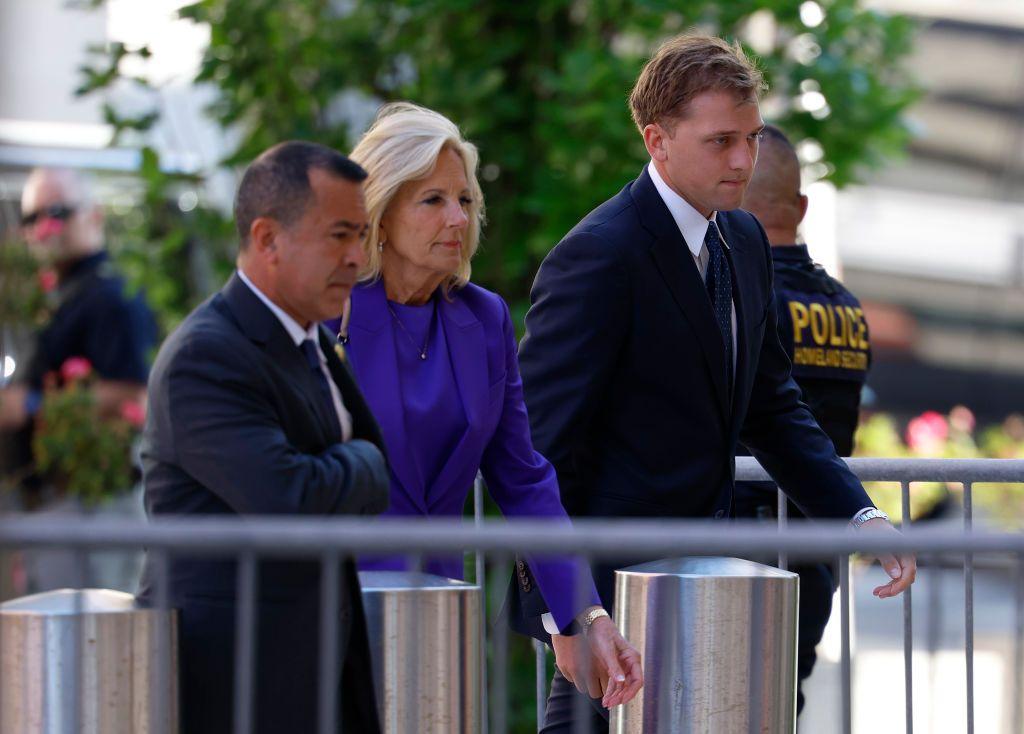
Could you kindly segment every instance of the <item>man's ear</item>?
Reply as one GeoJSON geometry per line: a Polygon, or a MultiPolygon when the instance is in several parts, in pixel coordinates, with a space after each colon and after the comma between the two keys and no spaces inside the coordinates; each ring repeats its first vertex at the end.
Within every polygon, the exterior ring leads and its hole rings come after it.
{"type": "Polygon", "coordinates": [[[645,145],[652,160],[664,162],[667,158],[666,140],[670,137],[667,132],[658,123],[651,123],[644,127],[642,134],[645,145]]]}
{"type": "Polygon", "coordinates": [[[798,200],[799,216],[797,222],[798,224],[802,222],[806,214],[808,207],[809,200],[807,196],[803,194],[800,194],[798,200]]]}
{"type": "Polygon", "coordinates": [[[249,238],[249,247],[256,256],[265,259],[276,259],[278,253],[276,241],[280,228],[279,222],[269,217],[256,217],[250,225],[249,238]]]}

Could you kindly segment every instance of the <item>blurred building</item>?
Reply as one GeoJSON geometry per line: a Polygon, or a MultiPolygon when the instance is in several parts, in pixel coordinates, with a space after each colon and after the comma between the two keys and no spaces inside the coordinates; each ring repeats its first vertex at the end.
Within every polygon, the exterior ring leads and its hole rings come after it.
{"type": "Polygon", "coordinates": [[[906,159],[870,176],[866,184],[823,197],[828,221],[813,224],[835,243],[844,281],[865,301],[873,335],[876,360],[869,382],[877,408],[907,414],[930,409],[945,410],[959,403],[972,407],[983,423],[1002,420],[1009,412],[1024,410],[1024,3],[1020,0],[875,0],[878,9],[907,13],[920,20],[921,30],[909,66],[927,92],[910,114],[916,137],[906,159]]]}
{"type": "MultiPolygon", "coordinates": [[[[213,169],[225,149],[223,133],[201,113],[212,91],[191,84],[209,35],[207,28],[175,19],[174,12],[185,0],[108,0],[96,9],[89,3],[64,0],[4,0],[0,5],[0,229],[12,223],[26,172],[38,165],[68,166],[96,173],[101,197],[110,202],[131,203],[131,192],[138,187],[135,175],[139,162],[138,140],[127,136],[112,147],[113,130],[106,120],[104,106],[111,103],[123,113],[140,114],[159,109],[161,121],[144,140],[160,152],[164,168],[187,173],[213,169]],[[154,91],[127,81],[108,91],[82,96],[75,94],[86,78],[80,68],[89,61],[86,49],[108,45],[117,41],[132,47],[148,43],[153,55],[145,62],[127,59],[121,71],[149,79],[158,87],[154,91]]],[[[226,175],[226,181],[215,178],[205,196],[230,201],[233,181],[226,175]]],[[[103,61],[96,55],[95,64],[102,69],[103,61]]]]}

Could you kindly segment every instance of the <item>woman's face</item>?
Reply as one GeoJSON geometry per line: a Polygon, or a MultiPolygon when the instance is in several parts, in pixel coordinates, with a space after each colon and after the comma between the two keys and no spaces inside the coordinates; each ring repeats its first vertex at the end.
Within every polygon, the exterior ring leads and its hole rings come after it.
{"type": "Polygon", "coordinates": [[[469,207],[472,202],[462,159],[451,148],[443,148],[432,171],[423,179],[405,182],[399,189],[381,219],[381,234],[383,265],[388,274],[420,271],[425,274],[444,277],[454,274],[461,264],[465,236],[469,219],[469,207]]]}

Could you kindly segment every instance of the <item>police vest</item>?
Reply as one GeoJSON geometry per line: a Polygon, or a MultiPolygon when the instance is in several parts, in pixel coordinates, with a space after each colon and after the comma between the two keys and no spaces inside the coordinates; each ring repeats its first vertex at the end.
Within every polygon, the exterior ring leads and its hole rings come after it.
{"type": "Polygon", "coordinates": [[[784,256],[774,258],[775,288],[779,318],[779,337],[792,362],[792,374],[799,384],[803,378],[837,380],[864,385],[871,358],[869,332],[860,301],[821,267],[808,258],[784,256]]]}

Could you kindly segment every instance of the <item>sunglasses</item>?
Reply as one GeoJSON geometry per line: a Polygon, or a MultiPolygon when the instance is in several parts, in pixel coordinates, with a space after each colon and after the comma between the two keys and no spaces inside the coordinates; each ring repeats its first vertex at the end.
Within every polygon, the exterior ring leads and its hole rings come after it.
{"type": "Polygon", "coordinates": [[[33,227],[38,221],[49,219],[66,222],[75,214],[77,208],[64,204],[55,204],[32,212],[24,214],[21,219],[21,223],[22,227],[33,227]]]}

